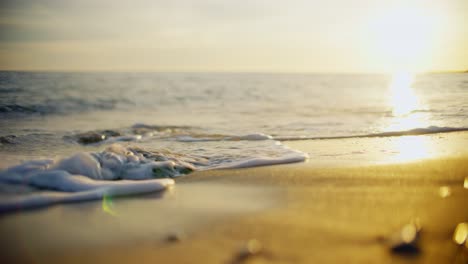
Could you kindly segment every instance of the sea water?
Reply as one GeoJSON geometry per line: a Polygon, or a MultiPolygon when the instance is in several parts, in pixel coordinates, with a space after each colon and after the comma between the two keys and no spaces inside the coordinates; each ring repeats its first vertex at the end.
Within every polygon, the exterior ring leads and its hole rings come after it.
{"type": "Polygon", "coordinates": [[[158,191],[174,184],[173,178],[186,177],[193,171],[202,170],[240,168],[298,162],[302,162],[309,158],[313,162],[314,156],[286,147],[283,141],[365,137],[379,137],[462,131],[468,129],[468,74],[458,73],[409,75],[404,73],[394,75],[376,74],[276,74],[242,73],[108,73],[0,72],[0,169],[0,212],[64,202],[98,199],[106,195],[128,194],[158,191]]]}

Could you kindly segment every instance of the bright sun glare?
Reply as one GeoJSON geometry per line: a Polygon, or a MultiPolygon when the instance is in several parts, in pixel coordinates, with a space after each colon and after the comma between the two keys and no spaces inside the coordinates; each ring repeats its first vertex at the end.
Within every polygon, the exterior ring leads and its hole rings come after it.
{"type": "Polygon", "coordinates": [[[437,18],[421,11],[421,9],[408,5],[401,4],[387,10],[381,14],[377,14],[372,21],[372,38],[373,42],[370,44],[384,65],[385,69],[392,72],[399,71],[419,71],[423,70],[427,67],[435,41],[437,23],[437,18]]]}
{"type": "Polygon", "coordinates": [[[434,149],[433,143],[430,138],[417,136],[406,136],[402,137],[398,137],[391,140],[389,148],[393,150],[393,154],[389,157],[387,157],[388,161],[395,162],[408,162],[422,159],[429,158],[434,155],[434,149]]]}
{"type": "MultiPolygon", "coordinates": [[[[415,110],[421,109],[422,105],[419,97],[413,86],[415,76],[410,72],[425,70],[434,48],[437,18],[424,13],[416,7],[401,3],[399,5],[389,9],[374,19],[374,38],[373,47],[387,70],[393,73],[389,88],[388,100],[392,113],[391,123],[386,127],[386,131],[402,131],[426,126],[425,116],[415,110]]],[[[393,157],[394,161],[403,162],[426,158],[431,155],[430,145],[425,137],[410,136],[393,139],[389,142],[396,153],[393,157]]]]}
{"type": "Polygon", "coordinates": [[[422,108],[419,98],[412,86],[414,79],[414,75],[407,72],[399,72],[392,75],[392,79],[389,85],[389,92],[388,96],[389,106],[392,110],[392,123],[384,130],[390,131],[407,130],[419,127],[426,127],[426,121],[420,113],[414,112],[417,110],[422,108]]]}
{"type": "MultiPolygon", "coordinates": [[[[407,130],[427,126],[424,118],[414,111],[421,107],[418,97],[412,86],[415,76],[408,72],[399,72],[394,74],[393,75],[389,87],[389,103],[392,110],[392,123],[387,128],[388,131],[392,131],[407,130]]],[[[390,140],[391,148],[393,148],[396,154],[388,160],[399,162],[405,162],[427,158],[433,155],[431,141],[428,137],[412,136],[407,136],[403,137],[397,137],[394,139],[390,140]]]]}
{"type": "Polygon", "coordinates": [[[390,85],[391,101],[391,105],[393,109],[393,115],[398,116],[406,115],[417,109],[419,104],[418,99],[411,85],[412,85],[414,79],[413,75],[407,72],[399,72],[392,75],[392,80],[390,85]]]}

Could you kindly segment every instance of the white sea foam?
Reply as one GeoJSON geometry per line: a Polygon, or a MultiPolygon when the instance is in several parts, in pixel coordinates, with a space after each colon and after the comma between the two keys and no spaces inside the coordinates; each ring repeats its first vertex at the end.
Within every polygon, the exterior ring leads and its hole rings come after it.
{"type": "Polygon", "coordinates": [[[127,136],[122,136],[112,137],[108,139],[101,142],[99,143],[112,144],[118,142],[122,142],[137,141],[142,139],[142,135],[125,135],[127,136]]]}
{"type": "Polygon", "coordinates": [[[173,179],[162,179],[175,177],[194,170],[193,166],[184,162],[168,158],[162,161],[156,161],[135,150],[118,145],[113,145],[101,152],[81,152],[66,158],[54,160],[50,159],[28,161],[24,163],[10,168],[0,173],[0,182],[4,184],[25,185],[41,189],[59,191],[63,193],[31,193],[21,196],[8,197],[0,202],[0,211],[10,210],[18,207],[27,208],[61,202],[67,202],[97,199],[105,195],[118,195],[142,193],[162,190],[173,183],[173,179]]]}
{"type": "MultiPolygon", "coordinates": [[[[239,149],[238,155],[217,156],[223,151],[218,148],[218,152],[212,158],[206,158],[167,152],[169,151],[152,152],[137,148],[130,148],[115,144],[100,152],[80,152],[65,158],[36,160],[28,161],[0,172],[0,185],[10,185],[19,192],[8,195],[0,201],[0,211],[6,211],[44,206],[57,203],[76,202],[87,200],[99,199],[106,195],[122,195],[143,193],[163,190],[174,183],[172,178],[198,170],[244,168],[304,161],[308,157],[304,153],[289,149],[278,142],[262,140],[256,142],[240,141],[228,141],[233,146],[226,146],[226,150],[239,149]],[[14,188],[17,186],[28,186],[26,193],[21,194],[21,188],[14,188]],[[268,151],[261,154],[262,148],[268,151]]],[[[258,138],[261,136],[254,135],[246,138],[258,138]]]]}
{"type": "Polygon", "coordinates": [[[72,175],[62,171],[52,171],[48,172],[44,172],[32,175],[27,183],[39,187],[63,190],[65,192],[55,192],[49,191],[28,193],[24,195],[16,195],[3,198],[0,201],[0,212],[4,212],[16,210],[34,208],[46,206],[58,203],[67,203],[101,199],[105,196],[111,196],[135,194],[154,192],[163,190],[174,184],[174,180],[170,179],[158,179],[138,181],[131,181],[127,180],[117,181],[96,181],[80,175],[72,175]]]}
{"type": "Polygon", "coordinates": [[[232,137],[232,139],[237,140],[252,140],[250,141],[259,140],[269,140],[273,139],[273,137],[269,135],[261,133],[253,133],[255,134],[250,134],[237,137],[232,137]]]}
{"type": "Polygon", "coordinates": [[[14,167],[9,168],[0,174],[0,181],[6,181],[14,183],[20,183],[41,172],[63,171],[73,175],[82,175],[95,180],[117,180],[124,179],[139,180],[156,178],[161,177],[175,177],[180,175],[183,170],[195,170],[193,166],[185,162],[169,157],[156,157],[145,157],[150,153],[129,148],[126,148],[117,144],[113,144],[105,150],[101,152],[80,152],[69,157],[55,160],[50,159],[29,161],[14,167]]]}

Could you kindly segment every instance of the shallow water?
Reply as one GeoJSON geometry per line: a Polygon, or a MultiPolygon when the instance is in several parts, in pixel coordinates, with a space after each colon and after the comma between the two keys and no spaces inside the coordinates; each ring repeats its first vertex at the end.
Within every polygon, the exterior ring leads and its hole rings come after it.
{"type": "MultiPolygon", "coordinates": [[[[122,179],[129,167],[137,167],[140,179],[159,177],[175,177],[189,173],[186,171],[174,173],[174,166],[191,167],[190,171],[218,168],[236,168],[304,161],[309,155],[283,146],[284,140],[368,137],[383,137],[463,131],[468,129],[468,74],[425,74],[412,76],[404,73],[393,75],[313,74],[184,73],[66,73],[0,72],[0,152],[2,156],[0,167],[5,168],[30,160],[52,159],[51,164],[57,164],[72,157],[88,155],[97,159],[90,163],[84,158],[75,159],[72,165],[59,167],[61,172],[55,172],[53,166],[35,169],[28,177],[61,174],[82,175],[95,179],[97,174],[72,171],[74,166],[88,167],[96,161],[103,172],[107,167],[99,157],[113,154],[105,151],[111,145],[135,150],[134,155],[143,157],[135,164],[123,153],[117,154],[120,168],[112,170],[113,179],[122,179]],[[154,165],[155,161],[169,161],[175,164],[163,175],[159,175],[161,165],[154,165]]],[[[2,173],[2,184],[12,184],[5,175],[24,170],[29,163],[2,173]]],[[[38,187],[50,189],[56,185],[38,187]]],[[[315,153],[310,153],[312,162],[315,153]]]]}
{"type": "Polygon", "coordinates": [[[69,138],[76,134],[98,130],[114,130],[127,137],[116,141],[131,140],[136,134],[144,137],[142,145],[179,151],[189,148],[188,154],[208,155],[213,153],[228,152],[235,156],[257,151],[270,145],[247,147],[258,143],[253,140],[287,139],[342,137],[404,131],[419,129],[421,133],[443,132],[468,128],[468,74],[427,74],[408,77],[404,74],[392,76],[387,75],[315,74],[303,75],[295,74],[161,73],[58,73],[0,72],[0,134],[2,138],[0,151],[20,155],[46,157],[71,154],[82,147],[69,138]],[[178,144],[191,141],[197,142],[192,144],[178,144]],[[247,145],[242,139],[251,140],[247,145]],[[228,144],[227,150],[221,147],[228,144]]]}

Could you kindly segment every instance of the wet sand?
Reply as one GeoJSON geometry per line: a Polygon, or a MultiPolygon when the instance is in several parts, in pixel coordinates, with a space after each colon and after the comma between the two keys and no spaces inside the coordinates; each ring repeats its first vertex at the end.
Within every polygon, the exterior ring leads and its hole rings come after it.
{"type": "Polygon", "coordinates": [[[379,138],[373,139],[290,142],[290,146],[311,153],[311,158],[308,163],[235,170],[198,172],[178,180],[174,188],[166,193],[69,205],[60,205],[43,209],[0,216],[0,228],[2,236],[2,263],[247,263],[467,263],[467,247],[455,245],[452,237],[457,223],[468,222],[468,189],[463,185],[468,176],[468,156],[463,147],[468,145],[468,133],[450,133],[410,138],[400,144],[393,139],[379,138]],[[393,252],[390,240],[405,224],[416,222],[421,228],[418,241],[407,250],[393,252]],[[342,150],[342,155],[331,156],[326,153],[332,149],[342,150]],[[420,142],[412,147],[409,142],[420,142]]]}

